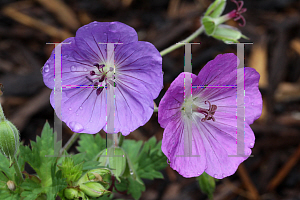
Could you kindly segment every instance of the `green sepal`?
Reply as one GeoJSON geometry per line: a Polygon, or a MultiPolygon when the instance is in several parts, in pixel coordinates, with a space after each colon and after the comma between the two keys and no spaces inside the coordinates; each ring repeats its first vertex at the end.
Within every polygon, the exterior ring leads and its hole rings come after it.
{"type": "Polygon", "coordinates": [[[79,185],[80,190],[84,192],[87,196],[94,197],[99,197],[105,194],[108,194],[112,192],[105,190],[105,189],[100,183],[94,182],[87,182],[89,183],[84,183],[79,185]]]}
{"type": "Polygon", "coordinates": [[[64,197],[68,199],[72,200],[78,197],[78,190],[74,188],[68,188],[64,189],[64,197]]]}
{"type": "Polygon", "coordinates": [[[226,6],[226,0],[215,0],[208,8],[204,15],[205,16],[209,16],[215,18],[215,17],[219,17],[223,12],[226,6]]]}
{"type": "Polygon", "coordinates": [[[214,38],[221,40],[226,43],[238,43],[238,40],[241,38],[249,39],[247,37],[242,34],[240,30],[231,26],[225,25],[219,25],[216,29],[213,35],[214,38]]]}
{"type": "Polygon", "coordinates": [[[120,181],[120,178],[118,177],[122,176],[126,168],[126,158],[124,150],[120,147],[111,147],[106,150],[106,149],[102,151],[100,156],[99,159],[100,164],[108,167],[112,169],[112,172],[118,181],[120,181]]]}
{"type": "Polygon", "coordinates": [[[213,192],[214,194],[216,184],[215,183],[215,179],[206,173],[204,171],[198,178],[197,176],[198,181],[201,191],[209,197],[209,199],[213,199],[213,192]]]}
{"type": "Polygon", "coordinates": [[[76,184],[77,185],[84,183],[91,182],[99,182],[103,184],[101,185],[107,186],[106,183],[107,182],[110,180],[111,172],[109,169],[104,168],[100,168],[98,169],[94,169],[87,172],[80,178],[76,184]]]}

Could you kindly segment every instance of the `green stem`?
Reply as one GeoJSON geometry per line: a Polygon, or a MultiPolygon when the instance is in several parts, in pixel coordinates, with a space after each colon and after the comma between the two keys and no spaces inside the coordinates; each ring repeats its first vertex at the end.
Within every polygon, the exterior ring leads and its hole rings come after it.
{"type": "Polygon", "coordinates": [[[119,145],[118,143],[119,147],[121,147],[123,143],[124,137],[122,134],[123,133],[120,133],[119,140],[119,145]]]}
{"type": "Polygon", "coordinates": [[[24,181],[24,179],[21,172],[20,168],[16,159],[14,155],[12,158],[14,168],[16,172],[17,177],[21,180],[24,181]]]}
{"type": "Polygon", "coordinates": [[[0,105],[0,121],[3,121],[7,118],[5,118],[3,110],[1,104],[0,105]]]}
{"type": "Polygon", "coordinates": [[[77,133],[74,132],[70,139],[68,141],[60,151],[60,155],[62,155],[64,151],[68,151],[73,144],[78,138],[80,135],[81,134],[77,133]]]}
{"type": "Polygon", "coordinates": [[[180,42],[173,45],[160,52],[161,56],[163,56],[178,48],[182,46],[184,46],[184,44],[189,42],[196,38],[199,35],[204,31],[204,27],[203,25],[198,29],[191,35],[185,39],[180,42]]]}

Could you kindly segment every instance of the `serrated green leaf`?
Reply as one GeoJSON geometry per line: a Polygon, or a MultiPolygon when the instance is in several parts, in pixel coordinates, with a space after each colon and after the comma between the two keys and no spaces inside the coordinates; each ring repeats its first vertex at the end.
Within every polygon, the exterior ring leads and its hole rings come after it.
{"type": "Polygon", "coordinates": [[[65,178],[63,178],[62,173],[60,170],[56,172],[56,164],[54,163],[51,167],[51,174],[52,184],[48,187],[46,188],[47,200],[51,200],[55,199],[55,198],[59,192],[67,187],[67,184],[65,178]]]}
{"type": "Polygon", "coordinates": [[[31,141],[31,149],[27,146],[20,146],[20,154],[23,159],[29,163],[31,167],[35,170],[38,176],[41,180],[41,184],[44,188],[51,185],[51,168],[52,164],[56,162],[56,157],[46,157],[46,155],[53,155],[54,153],[54,140],[53,131],[50,127],[50,125],[46,122],[42,131],[41,137],[37,136],[36,138],[36,142],[31,141]]]}
{"type": "Polygon", "coordinates": [[[198,177],[197,177],[199,185],[201,190],[204,194],[208,195],[209,199],[213,199],[213,194],[215,190],[215,179],[207,174],[208,173],[203,172],[203,174],[202,174],[198,177]]]}
{"type": "Polygon", "coordinates": [[[9,179],[10,180],[14,180],[14,176],[15,172],[14,167],[10,167],[10,164],[8,159],[1,153],[0,154],[0,173],[4,176],[0,176],[1,179],[0,180],[7,181],[8,181],[7,178],[3,178],[5,177],[2,172],[6,173],[5,174],[9,179]]]}
{"type": "Polygon", "coordinates": [[[9,190],[0,190],[0,199],[3,200],[1,199],[6,200],[19,200],[22,198],[18,195],[20,194],[10,192],[9,190]]]}
{"type": "Polygon", "coordinates": [[[85,159],[86,161],[95,159],[99,152],[106,148],[106,140],[102,138],[101,138],[100,134],[96,134],[94,138],[94,135],[86,134],[80,134],[79,146],[77,148],[78,151],[82,153],[85,153],[85,159]]]}
{"type": "Polygon", "coordinates": [[[136,163],[138,159],[138,154],[141,152],[139,152],[143,144],[143,141],[138,141],[127,139],[123,141],[122,148],[125,150],[129,157],[132,163],[136,163]]]}
{"type": "Polygon", "coordinates": [[[39,183],[37,183],[32,180],[28,178],[21,184],[21,186],[24,190],[21,194],[22,197],[24,197],[24,200],[31,200],[35,199],[41,194],[45,191],[44,190],[39,183]]]}
{"type": "Polygon", "coordinates": [[[142,192],[145,191],[145,186],[141,184],[132,178],[130,176],[128,179],[129,183],[127,193],[132,195],[132,197],[136,200],[138,200],[141,196],[142,192]]]}
{"type": "Polygon", "coordinates": [[[85,171],[94,169],[103,168],[107,168],[104,166],[100,166],[100,162],[96,161],[87,161],[83,163],[83,169],[81,170],[85,171]]]}

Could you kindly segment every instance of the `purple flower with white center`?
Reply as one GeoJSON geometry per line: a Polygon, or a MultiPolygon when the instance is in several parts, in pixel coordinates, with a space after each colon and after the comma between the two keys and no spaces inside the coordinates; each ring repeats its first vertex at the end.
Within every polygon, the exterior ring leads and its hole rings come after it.
{"type": "MultiPolygon", "coordinates": [[[[76,36],[67,39],[62,43],[71,43],[61,45],[62,100],[61,109],[62,116],[57,116],[69,126],[72,131],[80,133],[89,133],[93,134],[98,132],[102,129],[107,132],[106,121],[107,115],[114,115],[114,133],[120,132],[124,135],[128,135],[132,131],[145,124],[150,118],[153,112],[154,107],[153,100],[157,97],[163,86],[162,59],[159,52],[152,44],[142,41],[138,41],[138,37],[136,31],[132,28],[120,22],[93,22],[78,29],[76,36]],[[107,113],[107,95],[113,90],[115,99],[114,112],[107,113]],[[107,43],[123,43],[121,44],[114,44],[114,59],[110,59],[113,55],[107,55],[107,43]]],[[[53,89],[55,84],[54,80],[55,68],[54,49],[52,53],[43,68],[43,79],[47,87],[53,89]]],[[[54,91],[52,91],[50,98],[51,105],[54,109],[54,91]]]]}
{"type": "Polygon", "coordinates": [[[218,55],[214,60],[207,63],[197,76],[187,72],[182,73],[174,80],[159,104],[158,113],[158,120],[160,124],[164,129],[162,144],[162,150],[169,160],[171,167],[185,177],[195,177],[201,175],[204,171],[211,176],[220,179],[232,175],[237,169],[238,165],[251,155],[251,148],[254,146],[255,138],[254,134],[249,125],[261,115],[262,107],[262,98],[258,88],[259,74],[252,68],[237,69],[238,61],[237,57],[233,54],[218,55]],[[243,77],[245,77],[244,83],[245,91],[244,102],[245,102],[244,143],[244,157],[232,157],[229,155],[238,155],[237,148],[237,108],[244,108],[244,105],[237,105],[237,95],[244,95],[244,90],[241,94],[237,94],[237,87],[231,87],[243,82],[243,77]],[[184,78],[192,78],[192,93],[191,97],[184,99],[184,78]],[[184,133],[191,139],[191,152],[193,156],[188,157],[184,152],[184,133]],[[192,113],[188,114],[184,109],[188,104],[191,105],[192,113]],[[226,87],[217,87],[219,86],[228,86],[226,87]]]}

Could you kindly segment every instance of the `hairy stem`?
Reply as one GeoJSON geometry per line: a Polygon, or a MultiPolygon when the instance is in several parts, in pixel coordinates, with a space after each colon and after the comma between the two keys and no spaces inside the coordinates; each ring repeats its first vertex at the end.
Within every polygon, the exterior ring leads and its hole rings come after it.
{"type": "Polygon", "coordinates": [[[60,151],[60,155],[62,155],[64,151],[68,151],[73,144],[78,138],[80,135],[79,133],[75,133],[75,131],[71,137],[60,151]]]}
{"type": "Polygon", "coordinates": [[[199,35],[204,31],[204,27],[203,25],[198,29],[191,35],[185,39],[180,42],[173,45],[167,48],[160,52],[161,56],[163,56],[178,48],[182,46],[184,46],[184,44],[189,42],[196,38],[199,35]]]}
{"type": "Polygon", "coordinates": [[[16,172],[17,177],[21,180],[24,181],[24,179],[22,175],[21,171],[16,158],[14,155],[12,158],[14,168],[16,172]]]}

